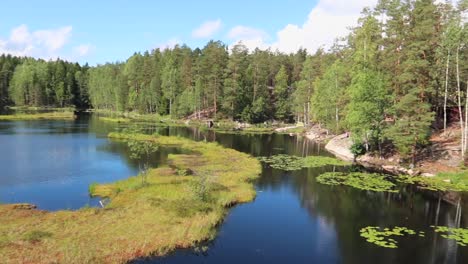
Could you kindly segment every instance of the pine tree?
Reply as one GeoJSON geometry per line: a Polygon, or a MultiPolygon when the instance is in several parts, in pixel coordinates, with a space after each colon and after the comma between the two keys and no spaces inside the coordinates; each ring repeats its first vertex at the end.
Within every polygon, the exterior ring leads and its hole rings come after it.
{"type": "Polygon", "coordinates": [[[288,81],[288,77],[286,73],[286,69],[283,65],[278,72],[275,77],[275,85],[274,89],[275,103],[275,117],[280,120],[286,120],[290,117],[291,111],[290,103],[288,96],[289,92],[288,81]]]}

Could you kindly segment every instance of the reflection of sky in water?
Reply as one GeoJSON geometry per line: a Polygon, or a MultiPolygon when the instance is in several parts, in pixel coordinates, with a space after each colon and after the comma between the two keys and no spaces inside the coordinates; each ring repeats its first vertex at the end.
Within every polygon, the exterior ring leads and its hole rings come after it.
{"type": "Polygon", "coordinates": [[[97,199],[90,199],[88,193],[88,185],[94,182],[110,182],[137,174],[137,169],[133,166],[128,165],[125,157],[116,152],[104,151],[103,145],[112,144],[118,145],[123,143],[110,142],[104,138],[98,138],[92,133],[82,133],[82,125],[73,126],[70,130],[70,124],[60,121],[56,122],[10,122],[6,125],[0,126],[4,133],[0,133],[0,144],[1,148],[0,157],[0,201],[4,203],[19,202],[27,202],[36,204],[39,208],[52,210],[67,208],[76,209],[88,204],[93,205],[97,204],[97,199]],[[47,133],[66,130],[71,133],[47,133]],[[62,129],[65,125],[66,129],[62,129]]]}

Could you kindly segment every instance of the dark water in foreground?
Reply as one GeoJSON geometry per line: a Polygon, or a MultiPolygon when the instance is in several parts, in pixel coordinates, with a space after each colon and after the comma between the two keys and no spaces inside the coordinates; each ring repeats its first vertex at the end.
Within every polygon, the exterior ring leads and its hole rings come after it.
{"type": "MultiPolygon", "coordinates": [[[[332,187],[316,183],[315,177],[321,173],[335,169],[334,167],[315,169],[306,169],[289,173],[264,167],[261,177],[256,184],[257,197],[254,202],[234,207],[221,225],[216,239],[204,245],[207,251],[189,250],[179,250],[166,257],[143,260],[136,262],[173,263],[468,263],[468,247],[462,247],[433,233],[430,225],[456,226],[457,206],[442,201],[438,211],[438,200],[431,195],[418,192],[410,186],[400,193],[381,193],[362,191],[346,187],[332,187]],[[404,226],[420,231],[426,231],[426,237],[420,238],[414,236],[397,239],[400,247],[396,249],[381,248],[368,243],[359,236],[359,229],[370,225],[378,225],[383,227],[404,226]]],[[[95,118],[84,117],[74,121],[34,121],[0,122],[0,201],[4,203],[25,202],[37,204],[39,208],[48,210],[75,209],[88,205],[96,207],[98,200],[88,198],[88,185],[94,182],[111,182],[138,173],[138,161],[132,160],[126,144],[108,141],[105,134],[115,129],[117,125],[100,122],[95,118]]],[[[283,135],[236,135],[205,133],[189,128],[166,128],[148,127],[148,132],[183,136],[199,140],[216,141],[225,146],[258,156],[282,153],[302,156],[307,155],[328,155],[321,146],[300,138],[283,135]]],[[[178,150],[162,149],[152,156],[153,166],[164,163],[168,153],[172,153],[178,150]]],[[[460,227],[468,227],[467,201],[465,195],[458,209],[462,214],[460,227]]]]}

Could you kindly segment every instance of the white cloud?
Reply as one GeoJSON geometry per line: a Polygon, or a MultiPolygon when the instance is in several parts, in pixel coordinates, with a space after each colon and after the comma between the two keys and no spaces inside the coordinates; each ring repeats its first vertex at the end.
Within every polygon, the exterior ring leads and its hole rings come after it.
{"type": "Polygon", "coordinates": [[[233,28],[228,32],[228,38],[233,39],[239,40],[240,39],[254,39],[261,38],[263,39],[268,38],[268,34],[265,32],[261,30],[249,27],[243,26],[237,26],[233,28]]]}
{"type": "Polygon", "coordinates": [[[75,46],[73,50],[76,55],[80,57],[82,57],[88,55],[94,48],[95,47],[89,44],[82,44],[82,45],[75,46]]]}
{"type": "Polygon", "coordinates": [[[214,35],[221,28],[222,24],[220,19],[219,19],[211,21],[207,21],[202,24],[192,32],[192,37],[197,38],[208,38],[214,35]]]}
{"type": "Polygon", "coordinates": [[[51,30],[40,30],[33,32],[34,39],[37,41],[38,45],[42,45],[47,48],[52,52],[54,52],[58,50],[64,46],[71,36],[72,26],[62,27],[57,29],[51,30]]]}
{"type": "Polygon", "coordinates": [[[18,56],[29,56],[38,57],[46,59],[58,57],[59,52],[69,40],[71,36],[72,27],[68,26],[52,29],[39,30],[31,32],[26,25],[21,25],[12,29],[10,35],[7,39],[0,39],[0,53],[6,53],[18,56]]]}
{"type": "MultiPolygon", "coordinates": [[[[306,21],[301,25],[289,24],[276,33],[276,38],[273,42],[269,42],[266,36],[251,34],[246,34],[246,36],[236,39],[236,42],[241,41],[251,50],[256,47],[263,48],[269,47],[275,50],[277,49],[283,52],[295,52],[301,47],[313,52],[318,48],[323,46],[328,49],[337,37],[343,37],[349,32],[348,28],[356,25],[361,12],[364,7],[369,7],[374,6],[377,0],[320,0],[316,6],[311,11],[308,16],[306,21]]],[[[236,31],[242,32],[241,29],[236,31]]]]}
{"type": "Polygon", "coordinates": [[[173,39],[169,39],[167,42],[157,45],[157,48],[161,49],[159,50],[171,49],[175,47],[175,45],[179,44],[181,43],[180,39],[176,38],[171,38],[173,39]]]}

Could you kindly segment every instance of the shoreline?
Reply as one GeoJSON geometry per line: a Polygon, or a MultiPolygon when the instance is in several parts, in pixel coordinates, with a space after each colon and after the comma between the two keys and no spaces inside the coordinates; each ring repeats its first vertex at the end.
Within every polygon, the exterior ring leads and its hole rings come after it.
{"type": "Polygon", "coordinates": [[[372,156],[368,154],[357,157],[354,161],[354,156],[349,149],[352,145],[352,139],[345,134],[335,135],[323,135],[323,133],[318,133],[313,129],[305,136],[310,140],[321,143],[325,143],[325,149],[338,158],[347,161],[353,161],[357,164],[370,169],[381,171],[388,174],[397,175],[403,175],[427,177],[435,177],[439,174],[446,173],[459,173],[464,171],[460,167],[445,165],[442,161],[429,158],[424,158],[413,168],[409,168],[399,163],[399,157],[395,156],[387,158],[381,158],[372,156]]]}

